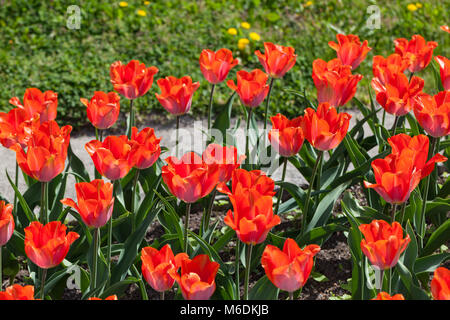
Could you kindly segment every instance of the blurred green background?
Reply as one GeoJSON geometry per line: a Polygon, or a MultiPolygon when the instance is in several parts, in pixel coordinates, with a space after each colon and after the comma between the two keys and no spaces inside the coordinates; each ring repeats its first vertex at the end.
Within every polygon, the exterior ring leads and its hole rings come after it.
{"type": "MultiPolygon", "coordinates": [[[[281,112],[290,116],[298,116],[303,108],[303,100],[286,90],[305,91],[310,98],[315,98],[316,94],[311,76],[313,60],[319,58],[327,60],[335,58],[335,51],[328,47],[328,41],[335,41],[336,32],[358,34],[362,40],[367,39],[372,50],[356,72],[364,75],[364,79],[359,83],[357,97],[367,101],[367,90],[371,76],[371,62],[374,55],[387,55],[394,51],[393,39],[401,37],[410,39],[413,34],[421,34],[428,41],[432,40],[440,43],[434,53],[449,56],[450,35],[440,30],[439,25],[449,24],[450,0],[441,0],[422,2],[400,1],[317,1],[295,1],[291,0],[275,1],[254,0],[240,1],[186,1],[182,0],[164,1],[44,1],[26,0],[8,1],[2,0],[0,11],[0,79],[2,86],[0,93],[0,110],[6,111],[12,107],[7,100],[16,95],[22,100],[25,89],[29,87],[56,91],[59,97],[58,122],[72,124],[75,130],[84,128],[87,123],[85,108],[79,101],[80,97],[90,98],[96,90],[113,91],[109,79],[109,65],[118,59],[125,63],[135,58],[148,65],[156,65],[160,71],[154,80],[170,75],[179,77],[187,75],[202,83],[194,98],[191,114],[197,117],[206,114],[210,85],[201,75],[198,60],[201,49],[208,48],[216,50],[222,47],[229,48],[242,62],[229,73],[229,78],[235,78],[235,72],[241,69],[262,68],[254,54],[255,49],[263,50],[263,41],[294,47],[298,56],[296,66],[281,80],[275,81],[271,105],[272,113],[281,112]],[[67,29],[66,23],[70,16],[66,9],[75,4],[81,8],[81,24],[78,30],[67,29]],[[379,7],[381,15],[381,29],[367,28],[368,7],[375,4],[379,7]],[[246,47],[237,48],[240,38],[250,39],[246,47]],[[237,35],[228,34],[228,28],[236,28],[237,35]],[[248,22],[250,29],[243,28],[241,22],[248,22]],[[254,36],[250,37],[252,31],[261,37],[254,36]]],[[[155,82],[150,91],[136,102],[141,120],[156,119],[160,121],[171,118],[159,104],[154,95],[159,90],[155,82]]],[[[232,91],[223,83],[216,88],[215,103],[225,102],[232,91]]],[[[432,93],[435,84],[429,68],[417,75],[425,78],[427,90],[432,93]]],[[[129,102],[122,98],[122,110],[127,110],[129,102]]]]}

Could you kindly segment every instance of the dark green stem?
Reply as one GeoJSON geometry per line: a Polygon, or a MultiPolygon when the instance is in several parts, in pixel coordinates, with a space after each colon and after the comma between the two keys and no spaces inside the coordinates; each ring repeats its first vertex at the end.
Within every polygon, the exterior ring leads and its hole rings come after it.
{"type": "Polygon", "coordinates": [[[44,226],[47,222],[48,208],[48,183],[46,182],[41,182],[41,208],[40,217],[40,221],[44,226]]]}
{"type": "Polygon", "coordinates": [[[45,296],[44,295],[44,290],[46,277],[47,273],[47,269],[42,269],[41,280],[41,290],[40,294],[41,300],[44,300],[45,296]]]}
{"type": "Polygon", "coordinates": [[[400,224],[403,225],[405,212],[406,210],[406,201],[405,201],[402,206],[401,213],[401,217],[400,224]]]}
{"type": "Polygon", "coordinates": [[[213,103],[213,96],[215,88],[215,84],[212,84],[212,86],[210,96],[208,112],[208,134],[210,134],[211,124],[212,105],[213,103]]]}
{"type": "MultiPolygon", "coordinates": [[[[282,185],[280,188],[279,195],[277,201],[275,212],[276,216],[278,214],[279,206],[283,195],[283,191],[284,189],[282,185]]],[[[288,159],[286,156],[284,159],[284,163],[283,168],[282,177],[281,181],[284,182],[285,178],[286,172],[287,167],[288,159]]]]}
{"type": "Polygon", "coordinates": [[[190,213],[191,203],[186,203],[185,226],[184,233],[185,241],[184,245],[185,245],[184,251],[187,255],[188,253],[188,237],[189,219],[190,213]]]}
{"type": "Polygon", "coordinates": [[[140,173],[140,169],[136,169],[136,173],[134,177],[133,183],[133,187],[131,203],[131,211],[132,217],[131,215],[132,227],[132,232],[134,233],[136,226],[136,221],[135,204],[136,200],[137,186],[140,173]]]}
{"type": "Polygon", "coordinates": [[[100,230],[99,228],[95,228],[94,232],[93,245],[93,268],[91,278],[91,292],[95,290],[97,285],[97,260],[98,256],[99,236],[100,230]]]}
{"type": "Polygon", "coordinates": [[[132,128],[134,126],[135,118],[134,120],[135,116],[134,114],[133,103],[134,99],[130,99],[130,106],[129,121],[130,125],[128,129],[129,131],[128,130],[127,135],[129,140],[131,138],[132,128]]]}
{"type": "Polygon", "coordinates": [[[289,300],[294,300],[294,296],[293,292],[289,292],[289,300]]]}
{"type": "Polygon", "coordinates": [[[397,210],[397,204],[396,204],[391,205],[393,206],[391,213],[391,222],[392,224],[395,220],[395,214],[397,210]]]}
{"type": "Polygon", "coordinates": [[[266,130],[267,126],[268,115],[269,111],[270,97],[273,85],[274,79],[275,78],[271,78],[267,98],[265,110],[264,127],[264,131],[266,130]]]}
{"type": "Polygon", "coordinates": [[[235,259],[235,281],[236,291],[237,300],[240,300],[240,241],[238,237],[236,235],[235,259]]]}
{"type": "Polygon", "coordinates": [[[134,273],[135,277],[139,279],[139,281],[138,281],[141,294],[142,300],[149,300],[145,285],[145,284],[142,279],[141,275],[134,264],[133,264],[131,268],[133,273],[134,273]]]}
{"type": "Polygon", "coordinates": [[[396,116],[394,122],[393,126],[391,130],[393,130],[392,136],[395,136],[398,123],[400,117],[398,116],[396,116]]]}
{"type": "Polygon", "coordinates": [[[252,247],[254,247],[250,244],[247,244],[246,261],[246,269],[244,287],[244,300],[248,300],[249,278],[251,266],[251,261],[252,247]]]}
{"type": "Polygon", "coordinates": [[[160,300],[164,300],[165,298],[165,292],[163,291],[164,292],[160,292],[160,300]]]}
{"type": "MultiPolygon", "coordinates": [[[[113,218],[112,215],[108,222],[108,240],[107,257],[108,277],[108,284],[110,279],[111,273],[111,267],[112,247],[112,238],[113,222],[113,218]]],[[[111,181],[111,182],[113,185],[113,190],[115,186],[115,181],[111,181]]],[[[117,182],[120,183],[120,181],[117,182]]]]}

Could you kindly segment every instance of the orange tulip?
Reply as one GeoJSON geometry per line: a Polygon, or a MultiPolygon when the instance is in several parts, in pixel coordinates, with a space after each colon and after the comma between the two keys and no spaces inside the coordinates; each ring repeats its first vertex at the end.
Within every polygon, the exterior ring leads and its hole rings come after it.
{"type": "Polygon", "coordinates": [[[28,115],[28,118],[33,118],[39,114],[40,122],[43,123],[50,120],[55,120],[57,115],[57,103],[58,105],[57,93],[49,90],[43,93],[37,88],[28,88],[25,92],[23,100],[23,106],[18,97],[14,97],[9,100],[10,103],[17,107],[25,110],[28,115]]]}
{"type": "Polygon", "coordinates": [[[119,115],[120,109],[120,98],[118,94],[114,92],[107,93],[100,91],[95,91],[93,96],[89,102],[87,99],[81,98],[80,100],[87,108],[87,115],[89,120],[93,125],[95,127],[99,129],[107,129],[111,127],[117,120],[119,115]]]}
{"type": "Polygon", "coordinates": [[[105,225],[111,217],[114,205],[113,188],[113,184],[106,182],[106,183],[101,179],[97,179],[90,182],[75,183],[75,187],[77,195],[78,204],[74,202],[74,200],[67,198],[60,200],[63,204],[71,207],[77,210],[85,224],[90,227],[99,228],[105,225]]]}
{"type": "Polygon", "coordinates": [[[25,252],[28,258],[34,263],[41,268],[47,269],[57,266],[63,261],[67,254],[70,246],[75,240],[79,238],[79,234],[70,231],[66,236],[67,227],[58,221],[53,221],[43,226],[39,221],[33,221],[29,226],[24,229],[25,233],[25,252]]]}
{"type": "Polygon", "coordinates": [[[259,69],[255,69],[250,72],[243,70],[237,72],[237,84],[236,86],[233,80],[228,80],[227,84],[230,89],[237,92],[239,96],[241,101],[245,106],[252,107],[256,107],[261,104],[267,95],[269,90],[269,85],[267,84],[268,76],[264,72],[259,69]]]}
{"type": "Polygon", "coordinates": [[[392,225],[383,220],[374,220],[369,224],[360,224],[359,229],[365,237],[360,243],[362,251],[368,258],[374,268],[381,270],[389,269],[396,265],[401,254],[406,248],[410,240],[409,234],[403,239],[403,230],[401,226],[398,222],[393,222],[392,225]]]}
{"type": "Polygon", "coordinates": [[[380,84],[384,86],[386,83],[389,75],[399,73],[403,73],[408,66],[408,61],[404,59],[398,54],[395,53],[385,58],[379,55],[373,57],[372,71],[373,71],[374,78],[377,78],[380,84]]]}
{"type": "Polygon", "coordinates": [[[158,251],[157,249],[150,247],[143,248],[141,252],[142,268],[142,274],[147,282],[155,291],[162,292],[169,290],[173,285],[175,281],[170,274],[170,272],[176,272],[176,271],[180,265],[181,260],[189,257],[184,253],[179,254],[175,257],[169,245],[165,245],[158,251]]]}
{"type": "Polygon", "coordinates": [[[448,33],[450,33],[450,30],[449,26],[445,25],[442,25],[441,27],[440,25],[440,29],[448,33]]]}
{"type": "Polygon", "coordinates": [[[259,193],[264,196],[268,196],[272,197],[277,192],[274,192],[274,188],[275,184],[273,180],[269,177],[265,175],[264,171],[258,170],[249,171],[242,169],[237,169],[232,172],[232,190],[230,190],[225,183],[220,183],[217,188],[219,192],[224,193],[230,196],[238,192],[243,189],[255,189],[259,193]]]}
{"type": "Polygon", "coordinates": [[[440,70],[440,74],[441,80],[444,90],[450,90],[450,60],[443,56],[437,56],[433,59],[439,64],[440,70]]]}
{"type": "Polygon", "coordinates": [[[435,270],[433,278],[431,282],[431,292],[434,300],[450,300],[450,270],[444,267],[440,267],[435,270]]]}
{"type": "Polygon", "coordinates": [[[156,138],[153,128],[145,128],[139,132],[136,127],[132,127],[132,133],[131,138],[132,148],[130,154],[131,162],[134,163],[134,166],[139,169],[145,169],[150,167],[156,162],[159,157],[161,153],[161,149],[160,144],[161,138],[156,138]]]}
{"type": "Polygon", "coordinates": [[[193,152],[184,154],[180,160],[175,157],[169,157],[164,160],[169,164],[162,168],[162,177],[165,183],[168,187],[171,193],[181,200],[187,203],[193,203],[209,194],[214,188],[217,185],[219,176],[219,169],[217,165],[207,165],[198,155],[193,152]]]}
{"type": "Polygon", "coordinates": [[[114,62],[110,67],[110,78],[115,90],[124,96],[128,99],[135,99],[145,94],[152,86],[154,76],[159,70],[155,66],[146,67],[144,63],[141,63],[137,60],[132,60],[126,65],[122,65],[121,61],[114,62]]]}
{"type": "Polygon", "coordinates": [[[382,292],[378,293],[377,297],[370,300],[405,300],[404,296],[401,294],[396,294],[392,296],[389,293],[385,292],[382,292]]]}
{"type": "Polygon", "coordinates": [[[303,144],[304,140],[304,134],[302,128],[302,123],[303,117],[298,117],[291,120],[279,113],[277,115],[270,118],[272,124],[272,128],[268,134],[268,138],[271,144],[273,149],[277,151],[281,156],[286,157],[291,157],[299,152],[303,144]]]}
{"type": "Polygon", "coordinates": [[[209,144],[205,150],[202,156],[203,161],[208,165],[218,165],[219,174],[218,183],[228,182],[230,180],[235,169],[237,169],[245,158],[242,154],[238,159],[237,153],[237,149],[233,146],[221,146],[217,144],[209,144]]]}
{"type": "Polygon", "coordinates": [[[228,74],[231,68],[232,68],[238,64],[238,60],[232,58],[232,52],[227,49],[223,48],[215,52],[206,48],[202,51],[199,59],[201,72],[202,72],[206,80],[212,84],[216,84],[224,81],[228,74]]]}
{"type": "Polygon", "coordinates": [[[117,180],[123,178],[130,170],[134,165],[131,159],[131,154],[132,144],[125,135],[120,136],[109,136],[102,142],[95,140],[86,143],[85,148],[91,157],[98,172],[110,180],[117,180]]]}
{"type": "Polygon", "coordinates": [[[338,59],[334,59],[327,62],[317,58],[313,63],[313,70],[312,75],[314,83],[317,89],[318,101],[321,103],[328,102],[331,106],[336,107],[344,105],[353,98],[356,92],[358,82],[362,79],[362,75],[351,75],[351,68],[349,65],[345,65],[338,59]]]}
{"type": "Polygon", "coordinates": [[[413,76],[410,82],[404,73],[399,72],[392,74],[388,74],[385,85],[381,83],[378,78],[373,78],[371,84],[376,93],[376,100],[387,112],[396,116],[403,116],[410,112],[413,106],[413,99],[421,93],[424,86],[424,80],[415,76],[413,76]]]}
{"type": "Polygon", "coordinates": [[[200,84],[199,82],[193,83],[190,76],[185,76],[181,78],[178,78],[171,76],[158,80],[157,83],[161,91],[161,94],[155,93],[156,97],[161,104],[167,111],[176,116],[182,115],[186,113],[190,110],[192,102],[192,98],[195,91],[199,88],[200,84]]]}
{"type": "Polygon", "coordinates": [[[269,280],[278,288],[285,291],[292,292],[296,291],[304,286],[311,272],[314,263],[313,258],[320,250],[319,246],[314,244],[306,246],[303,250],[299,248],[298,244],[292,239],[288,238],[285,242],[282,251],[273,245],[267,245],[264,250],[261,260],[261,263],[269,280]]]}
{"type": "Polygon", "coordinates": [[[9,148],[17,143],[23,148],[27,148],[26,147],[31,134],[31,122],[26,111],[20,108],[15,108],[6,113],[0,111],[0,142],[4,147],[9,148]]]}
{"type": "Polygon", "coordinates": [[[358,36],[350,34],[351,35],[337,34],[336,36],[338,43],[331,41],[328,44],[331,48],[337,52],[337,56],[344,65],[350,65],[353,70],[357,68],[360,64],[366,57],[367,53],[373,48],[368,47],[367,39],[363,41],[362,46],[358,36]]]}
{"type": "Polygon", "coordinates": [[[170,272],[171,276],[176,280],[180,287],[183,296],[185,300],[208,300],[213,294],[216,288],[215,279],[218,270],[220,266],[217,262],[212,262],[207,254],[199,254],[191,260],[185,254],[180,260],[181,270],[180,275],[172,269],[170,272]]]}
{"type": "Polygon", "coordinates": [[[30,285],[23,286],[16,284],[13,285],[8,287],[7,287],[5,291],[1,292],[0,293],[0,300],[35,300],[34,297],[34,287],[30,285]]]}
{"type": "Polygon", "coordinates": [[[419,95],[414,101],[414,113],[417,120],[428,134],[434,137],[442,137],[450,134],[450,91],[443,91],[433,96],[426,94],[419,95]]]}
{"type": "Polygon", "coordinates": [[[12,235],[15,227],[14,218],[12,214],[13,206],[12,204],[6,204],[5,201],[1,200],[0,203],[0,248],[8,242],[12,235]]]}
{"type": "Polygon", "coordinates": [[[290,70],[294,65],[296,61],[297,55],[293,53],[296,51],[293,47],[290,47],[278,45],[268,42],[265,42],[264,45],[265,53],[263,54],[258,50],[254,52],[263,66],[266,72],[270,77],[275,78],[280,78],[284,76],[286,72],[290,70]]]}
{"type": "Polygon", "coordinates": [[[91,297],[87,299],[89,300],[118,300],[118,299],[117,295],[112,295],[110,296],[109,296],[104,299],[103,299],[96,297],[91,297]]]}
{"type": "Polygon", "coordinates": [[[333,149],[339,145],[346,135],[351,117],[351,115],[344,113],[337,113],[336,108],[330,107],[329,103],[320,103],[316,111],[311,108],[307,108],[301,124],[305,137],[314,148],[324,151],[333,149]]]}
{"type": "Polygon", "coordinates": [[[20,167],[26,174],[35,179],[42,182],[46,182],[50,181],[58,175],[64,170],[67,156],[67,151],[70,141],[70,133],[73,128],[69,125],[60,128],[57,123],[53,120],[38,124],[39,118],[38,116],[32,125],[33,127],[30,138],[27,142],[27,152],[22,148],[20,144],[16,144],[11,147],[16,153],[17,162],[20,167]]]}
{"type": "Polygon", "coordinates": [[[418,35],[413,35],[410,41],[404,38],[399,38],[394,41],[395,45],[395,52],[401,55],[405,59],[409,62],[408,70],[411,72],[417,72],[422,70],[427,67],[431,60],[433,53],[434,48],[438,46],[437,42],[432,41],[426,42],[422,36],[418,35]]]}

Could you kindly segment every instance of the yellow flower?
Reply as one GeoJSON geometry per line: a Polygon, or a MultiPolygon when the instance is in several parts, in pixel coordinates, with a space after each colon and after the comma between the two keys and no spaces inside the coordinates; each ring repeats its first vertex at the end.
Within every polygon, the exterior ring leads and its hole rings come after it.
{"type": "Polygon", "coordinates": [[[136,14],[137,13],[140,17],[141,16],[145,17],[147,15],[145,11],[143,10],[137,10],[136,14]]]}
{"type": "Polygon", "coordinates": [[[416,11],[418,8],[415,4],[411,3],[409,5],[408,3],[407,9],[410,11],[416,11]]]}
{"type": "Polygon", "coordinates": [[[122,7],[127,7],[128,5],[128,3],[124,1],[120,1],[122,2],[119,2],[119,6],[122,7]]]}
{"type": "Polygon", "coordinates": [[[245,29],[250,29],[250,24],[247,22],[241,22],[241,27],[245,29]]]}
{"type": "Polygon", "coordinates": [[[250,38],[255,41],[259,41],[261,39],[260,35],[254,32],[251,32],[249,35],[250,38]]]}
{"type": "Polygon", "coordinates": [[[227,31],[228,34],[233,35],[237,35],[237,29],[235,28],[229,28],[227,31]]]}
{"type": "Polygon", "coordinates": [[[150,1],[144,1],[144,5],[149,5],[150,3],[150,1]]]}
{"type": "Polygon", "coordinates": [[[240,39],[239,39],[238,43],[238,47],[240,50],[244,50],[249,43],[249,40],[246,38],[242,38],[240,39]]]}
{"type": "Polygon", "coordinates": [[[304,6],[305,7],[311,6],[313,3],[312,1],[307,1],[304,6]]]}
{"type": "Polygon", "coordinates": [[[423,5],[419,2],[418,2],[415,4],[417,8],[422,8],[423,5]]]}

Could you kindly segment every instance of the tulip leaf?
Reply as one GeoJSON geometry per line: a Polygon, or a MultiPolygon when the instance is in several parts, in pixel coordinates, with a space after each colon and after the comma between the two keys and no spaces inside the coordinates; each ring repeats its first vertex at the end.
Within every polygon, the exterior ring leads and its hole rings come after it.
{"type": "Polygon", "coordinates": [[[446,252],[444,253],[436,254],[423,257],[419,258],[415,261],[414,267],[414,271],[416,274],[432,272],[444,262],[450,259],[450,253],[446,252]]]}
{"type": "Polygon", "coordinates": [[[207,254],[212,260],[217,262],[220,264],[222,268],[226,267],[225,263],[223,261],[217,251],[203,239],[193,232],[189,230],[188,229],[188,234],[192,236],[199,244],[202,248],[205,254],[207,254]]]}
{"type": "MultiPolygon", "coordinates": [[[[15,193],[27,218],[29,223],[33,221],[37,221],[37,220],[34,214],[28,205],[26,201],[16,186],[11,179],[7,171],[8,170],[5,170],[7,177],[7,178],[11,185],[14,190],[15,193]]],[[[21,224],[26,226],[29,224],[21,224]]]]}
{"type": "MultiPolygon", "coordinates": [[[[230,127],[231,123],[230,121],[231,117],[232,107],[236,94],[235,90],[224,105],[226,106],[221,106],[219,110],[221,110],[217,117],[216,118],[212,126],[213,129],[219,130],[222,135],[222,138],[228,137],[227,135],[227,131],[230,127]]],[[[217,143],[223,143],[228,144],[229,141],[214,141],[217,143]]]]}
{"type": "Polygon", "coordinates": [[[100,294],[100,298],[104,299],[109,296],[114,295],[121,296],[126,289],[132,284],[139,282],[140,279],[133,277],[128,277],[127,279],[116,282],[107,288],[100,294]]]}
{"type": "Polygon", "coordinates": [[[405,295],[405,299],[410,300],[429,300],[429,298],[425,291],[424,291],[414,284],[414,283],[418,281],[414,279],[410,272],[406,267],[401,261],[398,261],[396,268],[400,276],[400,278],[407,291],[407,294],[405,295]]]}
{"type": "Polygon", "coordinates": [[[302,236],[295,240],[299,243],[303,245],[316,243],[314,244],[320,244],[324,241],[322,240],[326,238],[335,232],[340,231],[348,230],[348,228],[347,228],[341,224],[332,223],[327,225],[315,228],[307,232],[302,236]]]}
{"type": "Polygon", "coordinates": [[[406,226],[406,231],[409,236],[411,240],[406,249],[402,258],[402,261],[405,266],[408,270],[413,271],[414,267],[414,264],[417,258],[418,252],[418,246],[416,238],[415,233],[411,225],[410,221],[407,221],[406,226]]]}
{"type": "Polygon", "coordinates": [[[249,300],[277,300],[278,298],[279,293],[279,289],[273,285],[273,284],[268,278],[265,274],[261,279],[259,279],[255,285],[252,288],[249,293],[249,300]]]}
{"type": "MultiPolygon", "coordinates": [[[[87,171],[82,161],[76,156],[72,150],[71,146],[69,143],[68,152],[69,165],[75,173],[82,177],[84,181],[91,181],[91,180],[87,171]]],[[[79,177],[75,176],[77,181],[78,182],[82,182],[82,181],[79,177]]]]}
{"type": "Polygon", "coordinates": [[[448,219],[432,233],[420,255],[421,256],[429,255],[435,251],[437,249],[443,244],[447,242],[450,238],[450,219],[448,219]]]}

